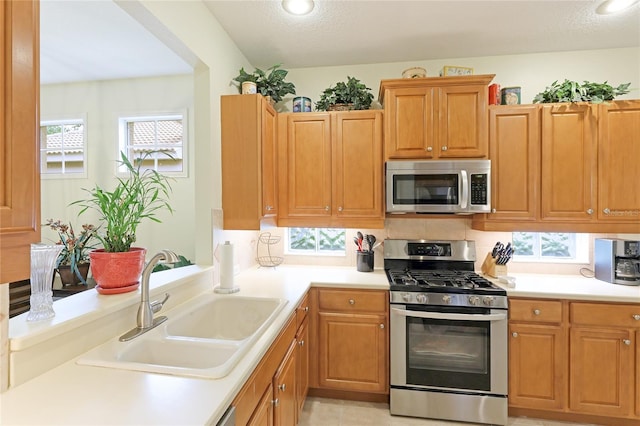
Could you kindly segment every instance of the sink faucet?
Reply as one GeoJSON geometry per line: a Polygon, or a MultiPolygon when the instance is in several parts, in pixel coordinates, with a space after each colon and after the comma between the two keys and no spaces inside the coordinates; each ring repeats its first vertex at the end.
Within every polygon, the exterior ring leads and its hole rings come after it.
{"type": "Polygon", "coordinates": [[[163,250],[154,255],[144,268],[141,281],[141,300],[137,314],[137,326],[133,329],[121,336],[119,340],[123,342],[128,341],[152,329],[167,320],[167,316],[161,316],[154,319],[153,315],[162,309],[169,296],[168,292],[162,301],[157,301],[149,302],[149,284],[150,276],[155,265],[160,262],[165,263],[174,263],[179,262],[179,258],[174,252],[167,250],[163,250]]]}

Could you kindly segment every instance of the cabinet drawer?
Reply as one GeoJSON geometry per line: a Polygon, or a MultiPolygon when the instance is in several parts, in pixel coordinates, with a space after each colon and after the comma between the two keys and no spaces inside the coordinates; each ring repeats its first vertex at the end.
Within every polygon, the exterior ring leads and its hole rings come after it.
{"type": "Polygon", "coordinates": [[[571,303],[571,324],[577,324],[603,326],[614,326],[640,328],[640,305],[585,303],[571,303]]]}
{"type": "Polygon", "coordinates": [[[387,291],[345,290],[329,290],[321,289],[318,293],[318,303],[320,311],[358,312],[385,312],[388,304],[387,291]]]}
{"type": "Polygon", "coordinates": [[[511,321],[521,321],[545,323],[558,323],[562,322],[562,302],[557,300],[525,299],[509,299],[509,316],[511,321]]]}
{"type": "Polygon", "coordinates": [[[309,311],[309,295],[307,292],[296,309],[296,329],[298,329],[305,319],[309,311]]]}

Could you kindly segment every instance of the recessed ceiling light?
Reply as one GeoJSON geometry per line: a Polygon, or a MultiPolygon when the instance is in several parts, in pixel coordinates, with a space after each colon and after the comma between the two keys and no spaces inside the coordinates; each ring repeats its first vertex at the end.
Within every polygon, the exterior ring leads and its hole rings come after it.
{"type": "Polygon", "coordinates": [[[640,1],[640,0],[606,0],[600,4],[596,10],[597,14],[613,14],[629,8],[640,1]]]}
{"type": "Polygon", "coordinates": [[[313,0],[283,0],[282,5],[285,10],[286,11],[291,14],[298,15],[304,15],[309,13],[313,10],[314,6],[313,0]]]}

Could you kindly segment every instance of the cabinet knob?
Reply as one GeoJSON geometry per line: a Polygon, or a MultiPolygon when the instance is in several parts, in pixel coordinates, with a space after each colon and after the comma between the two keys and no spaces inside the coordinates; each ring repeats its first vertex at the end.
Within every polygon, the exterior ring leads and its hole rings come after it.
{"type": "Polygon", "coordinates": [[[331,208],[327,205],[326,207],[325,205],[325,211],[329,211],[330,209],[331,208]]]}
{"type": "Polygon", "coordinates": [[[434,149],[433,148],[429,146],[426,150],[429,152],[430,152],[434,149]]]}
{"type": "Polygon", "coordinates": [[[512,335],[512,337],[516,338],[518,337],[518,333],[517,332],[513,332],[512,335]]]}
{"type": "Polygon", "coordinates": [[[309,311],[309,307],[307,306],[303,308],[304,312],[308,312],[309,311]]]}
{"type": "Polygon", "coordinates": [[[540,315],[541,311],[538,309],[534,309],[533,312],[533,314],[537,316],[538,315],[540,315]]]}
{"type": "Polygon", "coordinates": [[[631,316],[633,317],[633,319],[637,321],[640,321],[640,316],[639,314],[635,314],[631,316]]]}
{"type": "Polygon", "coordinates": [[[353,299],[349,299],[349,303],[350,305],[354,305],[355,304],[355,300],[353,299]]]}
{"type": "Polygon", "coordinates": [[[447,151],[448,147],[447,149],[447,146],[442,146],[441,149],[443,151],[447,151]]]}
{"type": "Polygon", "coordinates": [[[589,215],[591,215],[595,212],[594,211],[593,209],[589,209],[585,212],[589,215]]]}
{"type": "Polygon", "coordinates": [[[342,206],[339,206],[338,209],[339,212],[342,212],[343,210],[342,206]]]}
{"type": "Polygon", "coordinates": [[[496,213],[497,211],[494,207],[491,211],[492,213],[496,213]]]}
{"type": "Polygon", "coordinates": [[[627,339],[625,339],[624,338],[623,343],[628,346],[631,345],[631,340],[627,339]]]}
{"type": "Polygon", "coordinates": [[[282,383],[284,384],[280,384],[278,387],[279,390],[284,392],[286,389],[286,384],[282,383]]]}
{"type": "Polygon", "coordinates": [[[277,407],[279,404],[279,400],[277,397],[276,399],[271,401],[273,406],[277,407]]]}
{"type": "Polygon", "coordinates": [[[305,343],[304,340],[302,340],[298,342],[299,346],[302,347],[303,347],[305,343]]]}
{"type": "Polygon", "coordinates": [[[610,214],[610,210],[609,208],[605,208],[604,210],[603,208],[603,213],[607,215],[610,214]]]}
{"type": "Polygon", "coordinates": [[[379,325],[380,329],[384,329],[385,327],[385,325],[383,324],[381,324],[379,325]]]}
{"type": "Polygon", "coordinates": [[[268,205],[266,207],[265,205],[265,209],[268,211],[272,211],[273,210],[273,206],[268,205]]]}

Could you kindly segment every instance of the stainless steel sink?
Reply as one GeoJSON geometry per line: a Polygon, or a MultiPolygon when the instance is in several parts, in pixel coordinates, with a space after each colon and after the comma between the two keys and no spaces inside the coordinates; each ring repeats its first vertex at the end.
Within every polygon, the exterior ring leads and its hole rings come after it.
{"type": "Polygon", "coordinates": [[[114,339],[88,352],[77,359],[77,364],[147,372],[208,378],[220,378],[226,376],[266,330],[287,303],[285,299],[246,297],[235,295],[207,294],[167,312],[168,321],[155,329],[128,342],[124,342],[114,339]]]}

